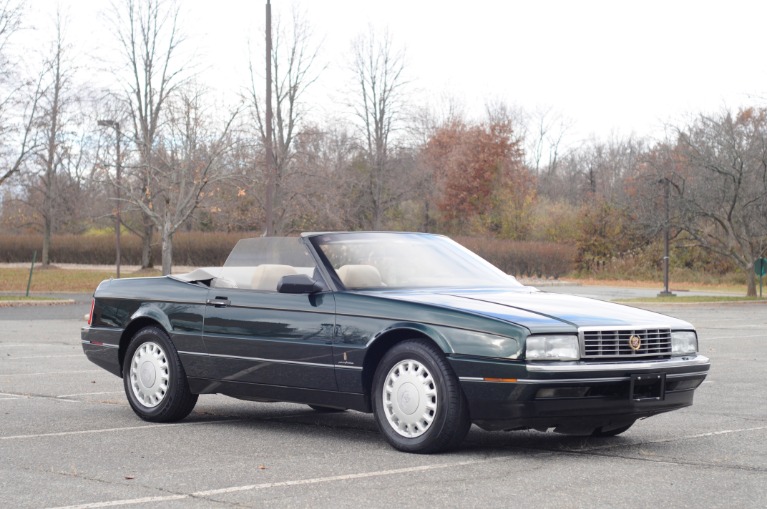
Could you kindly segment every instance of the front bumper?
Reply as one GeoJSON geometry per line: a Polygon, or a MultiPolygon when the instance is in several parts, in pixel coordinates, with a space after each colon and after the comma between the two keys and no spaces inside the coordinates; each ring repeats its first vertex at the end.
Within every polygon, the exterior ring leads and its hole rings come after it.
{"type": "Polygon", "coordinates": [[[450,357],[450,361],[459,378],[470,409],[471,420],[480,427],[489,430],[504,430],[529,428],[542,429],[554,428],[562,433],[587,434],[597,428],[617,427],[629,424],[637,419],[685,407],[692,404],[694,391],[704,380],[710,367],[709,359],[699,355],[661,360],[618,362],[565,362],[531,363],[450,357]]]}

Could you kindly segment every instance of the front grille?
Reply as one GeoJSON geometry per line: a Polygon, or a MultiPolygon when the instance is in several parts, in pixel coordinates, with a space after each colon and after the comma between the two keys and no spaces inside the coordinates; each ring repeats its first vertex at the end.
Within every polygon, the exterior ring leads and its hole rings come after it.
{"type": "Polygon", "coordinates": [[[670,329],[581,329],[582,358],[625,358],[648,357],[667,357],[671,355],[671,336],[670,329]],[[631,349],[630,340],[631,336],[638,336],[641,341],[638,350],[631,349]]]}

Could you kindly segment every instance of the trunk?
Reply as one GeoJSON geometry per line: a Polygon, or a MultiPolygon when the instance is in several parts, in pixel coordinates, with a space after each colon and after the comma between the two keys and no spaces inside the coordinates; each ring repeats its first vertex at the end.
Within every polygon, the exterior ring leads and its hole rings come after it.
{"type": "Polygon", "coordinates": [[[756,288],[756,275],[752,264],[747,270],[747,297],[757,297],[756,288]]]}
{"type": "Polygon", "coordinates": [[[172,263],[172,244],[173,232],[167,220],[163,227],[161,235],[162,242],[161,246],[162,258],[162,275],[168,275],[171,273],[172,263]]]}
{"type": "Polygon", "coordinates": [[[142,237],[142,250],[141,267],[142,269],[153,268],[152,255],[152,246],[151,246],[154,229],[153,224],[144,224],[144,234],[142,237]]]}
{"type": "Polygon", "coordinates": [[[52,227],[50,218],[46,216],[44,219],[44,232],[42,250],[41,262],[43,266],[49,266],[50,262],[49,258],[49,254],[51,238],[51,233],[52,227]]]}

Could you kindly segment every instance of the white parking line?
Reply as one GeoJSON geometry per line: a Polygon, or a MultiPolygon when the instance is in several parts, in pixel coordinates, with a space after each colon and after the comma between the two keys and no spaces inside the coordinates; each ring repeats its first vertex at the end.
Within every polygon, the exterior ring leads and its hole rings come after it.
{"type": "MultiPolygon", "coordinates": [[[[75,505],[57,507],[49,509],[92,509],[149,503],[201,498],[232,493],[283,487],[307,485],[370,478],[429,471],[474,465],[498,461],[504,461],[516,456],[508,455],[498,457],[447,463],[426,465],[396,469],[367,472],[352,474],[277,482],[236,486],[218,489],[199,491],[193,493],[106,501],[75,505]]],[[[659,442],[707,437],[742,432],[756,431],[767,429],[767,426],[749,428],[724,430],[672,438],[652,442],[659,442]]],[[[596,447],[592,450],[602,449],[602,447],[596,447]]]]}
{"type": "Polygon", "coordinates": [[[13,356],[6,356],[3,360],[9,360],[32,359],[43,359],[52,358],[75,357],[80,357],[85,358],[83,354],[67,354],[63,355],[51,355],[29,356],[18,356],[20,357],[13,356]]]}
{"type": "Polygon", "coordinates": [[[135,430],[140,430],[157,428],[200,425],[205,424],[229,423],[241,421],[243,419],[219,419],[221,420],[192,422],[184,423],[162,424],[150,424],[138,426],[113,428],[83,430],[35,434],[10,436],[0,437],[0,441],[5,440],[11,440],[37,438],[56,437],[77,435],[102,433],[135,430]]]}
{"type": "Polygon", "coordinates": [[[125,505],[131,505],[154,502],[160,502],[207,497],[217,495],[239,492],[284,487],[316,484],[379,477],[437,470],[460,467],[507,460],[513,457],[512,455],[499,457],[438,464],[434,464],[394,469],[333,476],[240,486],[195,492],[190,494],[185,494],[117,500],[59,507],[50,509],[92,509],[125,505]]]}
{"type": "MultiPolygon", "coordinates": [[[[638,445],[662,443],[710,437],[729,434],[767,430],[767,425],[758,427],[735,429],[730,429],[689,435],[685,435],[655,440],[641,441],[631,445],[638,445]]],[[[593,451],[621,447],[621,444],[609,444],[607,445],[591,447],[584,450],[593,451]]]]}
{"type": "Polygon", "coordinates": [[[40,347],[61,346],[75,346],[63,343],[4,343],[0,342],[0,348],[7,347],[22,347],[26,348],[33,347],[40,347]]]}
{"type": "Polygon", "coordinates": [[[100,369],[95,369],[91,370],[72,370],[68,371],[46,372],[25,373],[7,374],[0,374],[0,377],[27,376],[45,376],[52,375],[69,374],[92,373],[108,373],[104,370],[100,369]]]}
{"type": "Polygon", "coordinates": [[[83,403],[79,400],[65,399],[59,396],[36,395],[26,394],[4,394],[2,395],[7,397],[0,397],[0,401],[5,400],[40,399],[55,400],[64,402],[75,403],[83,403]]]}
{"type": "Polygon", "coordinates": [[[75,397],[93,395],[116,394],[121,394],[125,391],[105,391],[101,392],[92,392],[80,393],[61,395],[56,396],[56,398],[62,398],[75,397]]]}

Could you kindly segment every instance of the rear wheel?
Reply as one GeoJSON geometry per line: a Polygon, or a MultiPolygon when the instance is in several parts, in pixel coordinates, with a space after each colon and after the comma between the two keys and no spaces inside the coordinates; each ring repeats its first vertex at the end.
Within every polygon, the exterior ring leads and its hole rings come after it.
{"type": "Polygon", "coordinates": [[[406,340],[396,345],[384,355],[375,373],[372,390],[375,418],[380,431],[391,445],[401,451],[417,453],[432,453],[452,449],[460,445],[470,426],[468,408],[457,378],[448,363],[443,353],[432,343],[422,340],[406,340]]]}
{"type": "Polygon", "coordinates": [[[166,333],[158,327],[146,327],[135,334],[130,343],[123,364],[123,378],[125,391],[130,405],[136,414],[143,419],[152,422],[170,422],[182,419],[191,413],[199,396],[190,392],[186,375],[175,348],[166,333]]]}

